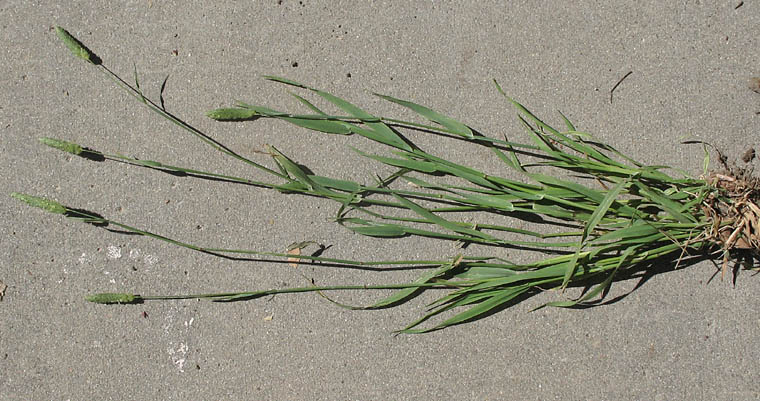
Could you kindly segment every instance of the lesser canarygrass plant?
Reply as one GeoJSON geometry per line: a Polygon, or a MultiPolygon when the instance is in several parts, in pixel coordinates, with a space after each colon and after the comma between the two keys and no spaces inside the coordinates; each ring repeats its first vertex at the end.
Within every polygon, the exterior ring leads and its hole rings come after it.
{"type": "Polygon", "coordinates": [[[551,250],[533,263],[515,263],[493,256],[459,254],[439,260],[402,260],[364,261],[286,253],[205,247],[173,239],[46,199],[14,193],[14,197],[45,210],[99,225],[109,225],[199,251],[217,254],[242,254],[356,266],[429,267],[429,271],[414,281],[406,284],[308,286],[295,288],[223,293],[160,296],[102,293],[85,298],[96,303],[133,303],[147,300],[200,298],[221,301],[250,299],[270,294],[340,290],[395,289],[395,293],[369,306],[350,308],[373,309],[398,305],[427,290],[446,290],[444,295],[429,305],[421,317],[398,332],[421,333],[477,319],[521,300],[526,295],[541,289],[580,286],[587,288],[580,297],[549,302],[543,306],[569,307],[594,302],[608,290],[618,273],[648,266],[663,258],[675,264],[687,255],[712,252],[722,256],[724,269],[733,248],[758,250],[757,183],[742,176],[709,173],[707,151],[702,178],[676,178],[664,172],[665,166],[646,166],[608,146],[593,141],[563,116],[565,129],[561,131],[547,124],[508,96],[532,142],[527,144],[487,137],[465,124],[419,104],[384,95],[378,97],[409,109],[429,122],[421,123],[376,116],[341,98],[283,77],[265,76],[268,80],[310,92],[341,111],[331,115],[301,95],[293,96],[310,111],[302,115],[239,102],[238,106],[210,111],[207,116],[219,121],[241,121],[265,118],[281,120],[306,129],[329,134],[358,135],[388,147],[390,154],[356,153],[397,170],[388,177],[378,177],[374,185],[316,175],[271,145],[266,150],[275,163],[273,169],[244,157],[182,121],[142,94],[135,72],[135,85],[130,85],[104,66],[101,59],[59,26],[58,35],[75,55],[89,62],[157,114],[169,120],[223,154],[239,160],[269,175],[273,181],[259,181],[96,151],[62,139],[41,138],[45,145],[90,159],[115,160],[154,169],[269,188],[285,193],[300,193],[337,201],[336,222],[358,234],[380,238],[421,236],[471,244],[551,250]],[[447,160],[420,148],[400,133],[406,130],[442,135],[490,149],[497,160],[526,178],[527,182],[485,173],[474,168],[447,160]],[[474,224],[454,218],[464,212],[479,218],[493,214],[529,219],[537,216],[569,231],[547,233],[486,222],[474,224]],[[568,177],[568,173],[588,178],[589,186],[568,177]],[[443,312],[450,312],[431,324],[421,324],[443,312]],[[398,182],[411,183],[415,189],[401,188],[398,182]],[[557,171],[556,175],[546,174],[547,168],[557,171]],[[527,154],[532,163],[522,161],[527,154]]]}

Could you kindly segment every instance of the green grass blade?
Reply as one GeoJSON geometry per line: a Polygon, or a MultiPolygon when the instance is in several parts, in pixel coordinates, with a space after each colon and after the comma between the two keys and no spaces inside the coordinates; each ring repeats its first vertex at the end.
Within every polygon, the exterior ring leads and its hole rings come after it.
{"type": "Polygon", "coordinates": [[[511,212],[515,210],[513,203],[509,200],[520,200],[521,198],[516,197],[513,195],[492,196],[472,194],[462,194],[466,201],[472,204],[488,209],[493,209],[511,212]]]}
{"type": "MultiPolygon", "coordinates": [[[[356,133],[381,143],[407,151],[412,151],[412,147],[405,141],[400,136],[384,123],[380,122],[367,122],[366,126],[370,129],[366,130],[354,130],[356,133]]],[[[279,77],[271,76],[265,76],[264,78],[270,80],[310,90],[351,115],[363,119],[378,119],[378,118],[360,108],[345,100],[323,91],[309,87],[291,80],[279,77]]]]}
{"type": "Polygon", "coordinates": [[[481,172],[459,164],[443,159],[437,157],[419,150],[415,150],[411,155],[424,159],[435,164],[437,171],[459,177],[472,183],[478,185],[494,190],[498,190],[499,186],[495,185],[494,182],[490,181],[488,176],[481,172]]]}
{"type": "Polygon", "coordinates": [[[593,240],[594,243],[601,243],[616,240],[622,238],[633,238],[646,236],[654,234],[658,232],[658,230],[655,225],[646,223],[642,220],[637,220],[631,225],[627,227],[617,229],[601,235],[593,240]]]}
{"type": "Polygon", "coordinates": [[[569,308],[588,301],[595,297],[599,294],[609,289],[615,276],[618,271],[629,259],[638,246],[631,246],[625,250],[621,256],[619,261],[615,268],[610,272],[605,280],[579,299],[575,300],[561,301],[549,302],[533,310],[541,309],[546,306],[555,307],[560,307],[569,308]]]}
{"type": "Polygon", "coordinates": [[[498,267],[488,266],[473,266],[464,272],[456,275],[457,278],[474,280],[478,280],[498,278],[502,278],[512,276],[519,273],[506,267],[501,262],[498,267]]]}
{"type": "Polygon", "coordinates": [[[311,178],[312,176],[302,169],[299,165],[277,150],[274,146],[266,145],[267,150],[281,167],[297,180],[315,193],[329,198],[342,199],[346,199],[347,195],[330,190],[311,178]]]}
{"type": "MultiPolygon", "coordinates": [[[[517,109],[531,120],[540,128],[551,134],[559,142],[580,153],[593,158],[611,166],[617,166],[622,167],[621,164],[613,160],[591,147],[587,146],[581,141],[575,141],[563,134],[544,122],[519,103],[507,95],[498,84],[494,81],[499,92],[511,102],[517,109]]],[[[543,150],[549,153],[561,156],[563,152],[557,152],[557,149],[546,139],[546,135],[534,129],[529,130],[538,138],[537,143],[543,150]]],[[[574,127],[566,117],[560,113],[569,129],[571,131],[577,134],[583,134],[575,131],[574,127]]]]}
{"type": "Polygon", "coordinates": [[[142,91],[139,83],[137,70],[136,65],[137,64],[133,64],[133,72],[136,91],[137,94],[142,103],[148,105],[148,103],[142,91]]]}
{"type": "Polygon", "coordinates": [[[391,166],[412,170],[425,173],[432,173],[438,171],[437,166],[433,163],[424,161],[405,159],[399,159],[365,153],[357,149],[353,148],[352,149],[363,156],[391,166]]]}
{"type": "Polygon", "coordinates": [[[363,219],[353,218],[340,218],[338,223],[359,234],[372,237],[377,237],[394,238],[406,236],[408,233],[402,226],[393,224],[374,223],[363,219]],[[350,223],[353,225],[348,225],[345,223],[350,223]]]}
{"type": "Polygon", "coordinates": [[[326,188],[330,188],[350,193],[356,193],[362,191],[362,186],[356,182],[315,175],[310,174],[306,176],[308,176],[311,181],[315,183],[326,188]]]}
{"type": "Polygon", "coordinates": [[[596,209],[591,215],[587,223],[584,228],[580,239],[578,248],[565,273],[560,287],[563,291],[567,286],[574,275],[578,267],[577,263],[580,254],[586,245],[586,241],[588,237],[593,231],[607,212],[612,204],[626,185],[628,184],[628,181],[621,181],[616,186],[609,190],[596,209]]]}
{"type": "Polygon", "coordinates": [[[297,115],[281,112],[265,107],[244,104],[242,110],[249,111],[259,117],[276,118],[304,128],[330,134],[336,134],[347,135],[352,133],[352,125],[341,121],[337,121],[337,117],[318,115],[297,115]]]}
{"type": "MultiPolygon", "coordinates": [[[[424,320],[420,320],[400,331],[400,333],[413,334],[425,333],[445,328],[454,325],[477,319],[528,291],[532,287],[528,286],[519,286],[517,287],[500,289],[483,301],[479,299],[477,301],[470,299],[466,296],[452,305],[445,307],[446,310],[456,307],[478,302],[476,305],[430,328],[422,329],[413,329],[424,320]]],[[[433,311],[430,315],[434,313],[439,311],[433,311]]]]}
{"type": "Polygon", "coordinates": [[[634,184],[644,196],[661,207],[665,211],[678,221],[682,223],[696,223],[697,221],[692,215],[683,213],[683,205],[673,201],[664,196],[659,190],[650,187],[638,180],[633,182],[634,184]]]}
{"type": "Polygon", "coordinates": [[[576,129],[575,127],[567,117],[561,112],[559,112],[569,132],[570,131],[576,131],[576,129]]]}
{"type": "Polygon", "coordinates": [[[491,149],[497,156],[501,160],[510,167],[518,171],[523,172],[527,172],[517,157],[514,151],[511,147],[508,148],[508,152],[509,156],[506,155],[496,147],[492,147],[491,149]]]}
{"type": "Polygon", "coordinates": [[[308,108],[319,115],[326,116],[328,115],[311,102],[303,97],[297,94],[290,92],[288,93],[301,103],[305,105],[308,108]]]}
{"type": "MultiPolygon", "coordinates": [[[[360,309],[380,309],[397,304],[404,301],[414,294],[420,291],[420,287],[409,287],[398,291],[390,296],[381,300],[370,306],[362,308],[360,309]]],[[[457,267],[461,262],[463,258],[461,254],[459,254],[449,263],[444,264],[434,271],[424,274],[411,284],[426,284],[435,278],[443,275],[447,272],[457,267]]]]}
{"type": "Polygon", "coordinates": [[[498,238],[479,231],[474,229],[463,227],[455,223],[449,221],[437,215],[409,200],[397,194],[392,194],[400,203],[424,218],[425,219],[439,226],[463,235],[470,236],[494,243],[502,243],[503,241],[498,238]]]}
{"type": "Polygon", "coordinates": [[[618,183],[613,188],[609,190],[594,212],[592,214],[582,233],[580,242],[585,245],[587,237],[591,234],[615,201],[626,185],[630,182],[626,180],[618,183]]]}
{"type": "Polygon", "coordinates": [[[403,100],[380,94],[375,93],[375,95],[383,99],[400,105],[410,109],[428,119],[446,128],[453,133],[471,139],[475,137],[471,129],[464,124],[454,119],[439,113],[427,107],[408,101],[403,100]]]}

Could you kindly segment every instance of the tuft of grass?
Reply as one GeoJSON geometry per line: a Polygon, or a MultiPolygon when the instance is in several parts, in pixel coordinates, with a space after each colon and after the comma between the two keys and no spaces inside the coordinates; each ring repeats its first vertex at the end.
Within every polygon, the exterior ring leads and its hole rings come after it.
{"type": "Polygon", "coordinates": [[[271,294],[317,292],[335,304],[354,309],[376,309],[400,305],[424,291],[445,291],[444,295],[429,305],[419,318],[396,332],[423,333],[482,318],[546,289],[585,288],[580,298],[558,300],[541,306],[570,307],[599,303],[621,271],[645,270],[664,258],[676,264],[689,255],[720,256],[725,270],[731,253],[738,249],[757,251],[760,247],[757,201],[760,183],[742,174],[708,174],[709,156],[705,156],[703,178],[674,177],[665,172],[667,166],[647,166],[576,129],[563,114],[564,129],[553,128],[503,92],[494,80],[497,89],[515,108],[531,142],[522,143],[487,137],[468,125],[425,106],[381,94],[376,96],[418,114],[424,123],[377,116],[337,96],[283,77],[264,76],[268,80],[311,94],[339,112],[330,114],[300,94],[292,94],[309,112],[293,113],[240,102],[235,107],[212,110],[206,116],[219,121],[250,121],[274,119],[316,132],[360,137],[387,146],[388,154],[374,154],[355,149],[359,155],[395,169],[389,177],[378,177],[372,185],[314,174],[274,146],[265,148],[273,167],[244,157],[181,120],[143,95],[136,78],[132,86],[105,67],[100,59],[60,27],[58,35],[75,55],[93,64],[144,105],[225,156],[239,160],[270,178],[255,180],[97,151],[60,139],[42,138],[44,145],[93,160],[114,160],[152,169],[330,199],[337,203],[336,223],[360,235],[381,238],[418,236],[470,244],[538,250],[545,253],[533,262],[517,264],[492,255],[458,255],[438,260],[398,260],[364,261],[305,255],[289,250],[284,253],[209,247],[184,242],[38,197],[16,194],[11,195],[33,206],[100,226],[114,225],[124,230],[198,251],[222,255],[255,255],[305,263],[314,262],[352,266],[395,266],[399,268],[429,268],[418,279],[410,283],[377,285],[336,285],[207,294],[174,295],[94,294],[85,299],[97,303],[131,303],[155,300],[199,298],[220,301],[248,300],[271,294]],[[415,145],[408,137],[425,134],[444,136],[489,149],[500,163],[524,177],[524,181],[486,173],[436,155],[415,145]],[[345,306],[323,294],[328,291],[395,289],[393,294],[368,306],[345,306]],[[563,228],[562,232],[541,232],[496,223],[504,215],[530,222],[537,218],[563,228]],[[472,219],[463,220],[461,213],[472,213],[472,219]],[[569,179],[569,174],[586,180],[569,179]]]}

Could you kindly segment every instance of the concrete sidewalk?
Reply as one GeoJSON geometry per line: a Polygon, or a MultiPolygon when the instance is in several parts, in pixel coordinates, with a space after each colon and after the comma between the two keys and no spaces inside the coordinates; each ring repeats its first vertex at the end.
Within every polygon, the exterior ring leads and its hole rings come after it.
{"type": "MultiPolygon", "coordinates": [[[[95,51],[114,72],[131,82],[134,62],[146,95],[156,99],[166,75],[165,108],[236,151],[268,163],[257,151],[269,143],[321,174],[371,180],[377,165],[361,160],[347,145],[372,148],[356,138],[317,135],[274,122],[216,124],[203,113],[239,100],[289,110],[300,110],[285,88],[259,78],[266,74],[285,76],[337,94],[381,115],[399,115],[399,109],[372,96],[375,91],[424,104],[467,123],[488,136],[524,139],[515,113],[493,86],[496,78],[505,91],[551,123],[561,124],[559,109],[583,130],[648,164],[667,164],[698,176],[702,169],[702,148],[679,144],[685,139],[708,141],[734,158],[758,142],[760,96],[747,87],[748,78],[760,75],[760,5],[753,2],[570,1],[554,2],[415,2],[217,1],[196,7],[194,2],[132,1],[31,2],[10,0],[0,6],[4,45],[0,66],[0,126],[3,131],[0,190],[1,282],[8,286],[0,305],[0,400],[221,400],[225,399],[300,400],[751,400],[760,398],[759,278],[744,272],[735,285],[710,279],[716,268],[708,262],[654,276],[618,303],[585,310],[531,309],[558,296],[546,293],[482,320],[426,335],[392,337],[391,332],[421,315],[426,297],[383,311],[346,311],[313,294],[287,295],[229,304],[194,301],[149,302],[140,305],[107,307],[84,302],[85,294],[107,291],[165,294],[264,289],[308,284],[303,274],[324,283],[363,283],[410,280],[419,272],[378,272],[227,260],[142,237],[111,232],[30,208],[7,196],[12,192],[36,194],[162,234],[206,245],[279,251],[294,241],[314,240],[332,245],[325,256],[372,260],[388,258],[435,258],[456,253],[451,244],[416,239],[382,240],[357,237],[329,221],[337,209],[333,203],[235,185],[171,175],[111,162],[95,163],[43,147],[36,138],[47,136],[70,140],[101,151],[257,178],[257,172],[223,156],[145,109],[96,70],[71,56],[52,29],[60,24],[95,51]],[[609,90],[630,71],[611,99],[609,90]]],[[[483,169],[496,168],[495,158],[447,145],[438,150],[436,138],[421,135],[419,144],[483,169]]],[[[336,294],[342,302],[367,303],[383,294],[336,294]]],[[[633,280],[615,284],[614,293],[623,295],[638,284],[633,280]]],[[[509,250],[509,258],[536,257],[509,250]]]]}

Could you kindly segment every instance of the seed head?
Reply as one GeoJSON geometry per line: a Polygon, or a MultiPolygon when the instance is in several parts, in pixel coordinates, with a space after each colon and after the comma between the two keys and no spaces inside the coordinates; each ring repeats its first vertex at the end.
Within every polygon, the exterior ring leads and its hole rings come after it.
{"type": "Polygon", "coordinates": [[[39,139],[42,143],[53,148],[69,153],[76,155],[81,155],[83,149],[80,145],[70,142],[58,139],[52,138],[44,137],[39,139]]]}
{"type": "Polygon", "coordinates": [[[51,213],[58,214],[64,214],[67,212],[67,208],[61,204],[55,201],[44,198],[13,192],[11,196],[24,202],[32,206],[40,208],[51,213]]]}
{"type": "Polygon", "coordinates": [[[63,28],[57,25],[56,30],[59,37],[75,56],[95,65],[101,65],[102,60],[68,32],[63,28]]]}
{"type": "Polygon", "coordinates": [[[220,109],[216,109],[208,112],[207,116],[215,120],[220,121],[240,121],[249,120],[257,117],[259,114],[254,110],[239,108],[224,108],[220,109]]]}

